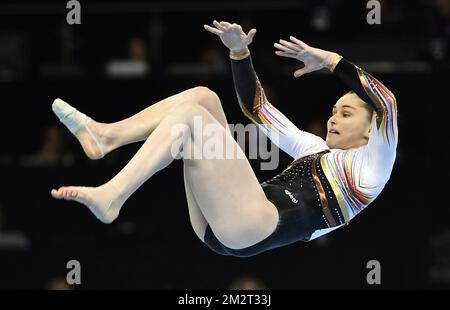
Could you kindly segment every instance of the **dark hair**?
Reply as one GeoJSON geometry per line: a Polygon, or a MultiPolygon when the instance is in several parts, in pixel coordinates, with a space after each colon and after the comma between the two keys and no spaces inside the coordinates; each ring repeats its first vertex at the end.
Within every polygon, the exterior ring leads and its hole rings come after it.
{"type": "Polygon", "coordinates": [[[368,114],[368,119],[370,123],[372,120],[373,111],[374,113],[375,111],[375,110],[373,106],[360,98],[353,90],[352,90],[343,94],[343,96],[347,95],[354,94],[363,102],[364,102],[363,106],[366,110],[368,114]]]}

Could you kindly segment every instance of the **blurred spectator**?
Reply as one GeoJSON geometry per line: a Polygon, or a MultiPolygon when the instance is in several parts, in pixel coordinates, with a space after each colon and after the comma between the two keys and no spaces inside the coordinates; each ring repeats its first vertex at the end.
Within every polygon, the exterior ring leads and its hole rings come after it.
{"type": "Polygon", "coordinates": [[[447,0],[435,0],[433,1],[423,1],[425,25],[424,26],[426,38],[428,45],[428,54],[430,58],[438,64],[437,68],[446,69],[440,64],[448,65],[449,61],[450,47],[449,49],[450,29],[450,2],[447,0]]]}
{"type": "Polygon", "coordinates": [[[331,12],[330,8],[323,6],[319,7],[317,7],[312,14],[311,20],[311,24],[313,29],[319,31],[325,31],[329,30],[331,23],[331,12]]]}
{"type": "Polygon", "coordinates": [[[68,23],[64,20],[59,27],[58,39],[55,41],[56,45],[52,48],[48,48],[45,52],[45,57],[39,62],[37,67],[40,75],[45,78],[69,78],[80,77],[85,72],[85,68],[78,57],[81,46],[76,32],[73,26],[66,24],[68,23]]]}
{"type": "Polygon", "coordinates": [[[62,277],[55,277],[51,279],[50,280],[46,285],[45,288],[47,290],[73,290],[73,287],[67,283],[66,279],[62,277]]]}
{"type": "Polygon", "coordinates": [[[223,51],[222,49],[214,48],[204,48],[202,52],[202,60],[203,64],[207,65],[211,69],[209,69],[211,73],[220,74],[225,74],[228,72],[229,68],[229,61],[224,56],[223,51]]]}
{"type": "Polygon", "coordinates": [[[249,275],[238,276],[235,280],[234,279],[231,283],[229,287],[230,290],[263,290],[267,289],[266,285],[259,279],[253,276],[249,275]]]}
{"type": "Polygon", "coordinates": [[[3,207],[0,203],[0,250],[5,249],[18,249],[25,250],[30,248],[31,242],[30,240],[23,232],[19,231],[14,232],[5,230],[5,217],[2,209],[3,207]]]}
{"type": "Polygon", "coordinates": [[[146,61],[147,54],[147,50],[145,42],[142,39],[135,37],[128,42],[128,58],[132,60],[142,61],[146,61]]]}
{"type": "Polygon", "coordinates": [[[447,0],[434,0],[435,5],[438,7],[442,15],[446,17],[448,23],[449,21],[450,23],[450,2],[447,0]]]}
{"type": "Polygon", "coordinates": [[[106,63],[106,70],[107,76],[117,78],[117,77],[126,78],[141,78],[145,77],[149,74],[150,68],[147,58],[147,48],[146,43],[142,39],[137,37],[133,37],[128,41],[127,46],[127,55],[126,59],[113,59],[106,63]]]}
{"type": "Polygon", "coordinates": [[[38,167],[59,166],[57,165],[70,166],[74,164],[74,155],[67,149],[64,137],[64,132],[61,126],[55,125],[45,128],[42,144],[39,151],[33,154],[24,156],[19,160],[19,165],[23,167],[32,167],[30,166],[38,167]]]}
{"type": "Polygon", "coordinates": [[[202,48],[200,61],[187,62],[179,63],[172,63],[168,68],[169,75],[180,76],[210,77],[212,75],[226,75],[229,71],[229,62],[224,53],[222,48],[213,47],[215,48],[208,47],[202,48]]]}

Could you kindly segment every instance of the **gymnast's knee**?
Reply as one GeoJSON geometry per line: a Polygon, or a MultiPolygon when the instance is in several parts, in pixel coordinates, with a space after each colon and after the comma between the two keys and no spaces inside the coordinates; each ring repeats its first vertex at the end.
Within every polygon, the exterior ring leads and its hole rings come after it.
{"type": "Polygon", "coordinates": [[[190,102],[196,104],[194,103],[199,104],[204,107],[208,110],[210,111],[214,109],[222,108],[220,99],[218,95],[213,91],[207,87],[203,86],[198,86],[196,87],[191,89],[191,93],[195,99],[190,102]]]}

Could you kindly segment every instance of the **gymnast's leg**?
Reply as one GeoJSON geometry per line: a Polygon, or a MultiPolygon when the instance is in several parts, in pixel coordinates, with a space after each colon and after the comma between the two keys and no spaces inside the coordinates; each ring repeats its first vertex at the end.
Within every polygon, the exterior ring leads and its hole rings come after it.
{"type": "MultiPolygon", "coordinates": [[[[278,213],[274,205],[268,201],[248,161],[230,133],[219,124],[218,128],[210,138],[222,142],[223,148],[222,158],[191,158],[182,152],[186,175],[189,179],[192,192],[204,217],[219,240],[228,247],[238,249],[252,245],[264,239],[272,233],[278,222],[278,213]],[[232,159],[227,159],[225,153],[231,144],[234,148],[235,153],[240,155],[232,159]]],[[[184,149],[190,148],[199,150],[204,140],[203,132],[194,132],[194,116],[200,116],[203,121],[203,128],[209,124],[218,124],[217,120],[205,109],[198,105],[183,105],[174,113],[168,115],[164,118],[132,159],[113,179],[99,187],[63,187],[58,190],[53,190],[52,195],[56,198],[62,198],[75,200],[88,206],[99,219],[105,222],[112,222],[118,215],[121,207],[127,198],[150,177],[173,161],[174,157],[172,145],[175,141],[181,139],[170,133],[174,125],[183,124],[185,129],[182,135],[184,143],[184,149]]]]}
{"type": "Polygon", "coordinates": [[[57,116],[77,138],[82,146],[87,156],[92,159],[98,159],[115,149],[121,146],[131,143],[145,140],[156,127],[162,119],[180,104],[188,104],[194,102],[202,106],[207,110],[218,120],[227,126],[226,118],[222,108],[218,108],[216,102],[220,102],[216,94],[205,87],[195,87],[169,97],[150,106],[129,118],[112,123],[104,123],[98,122],[71,106],[67,103],[59,99],[55,100],[52,106],[53,110],[57,116]]]}
{"type": "MultiPolygon", "coordinates": [[[[224,112],[222,108],[220,100],[217,95],[206,87],[196,87],[170,97],[155,104],[147,108],[133,116],[115,123],[108,124],[97,122],[89,118],[87,123],[84,127],[79,124],[86,120],[88,116],[80,117],[84,115],[64,102],[56,100],[52,107],[65,124],[72,122],[78,125],[78,130],[72,130],[80,142],[88,156],[93,159],[97,159],[102,157],[108,152],[123,145],[142,140],[148,137],[164,116],[170,113],[177,105],[199,104],[209,111],[225,129],[229,130],[224,112]]],[[[193,195],[184,168],[184,179],[186,196],[191,224],[197,236],[203,241],[207,223],[193,195]]]]}

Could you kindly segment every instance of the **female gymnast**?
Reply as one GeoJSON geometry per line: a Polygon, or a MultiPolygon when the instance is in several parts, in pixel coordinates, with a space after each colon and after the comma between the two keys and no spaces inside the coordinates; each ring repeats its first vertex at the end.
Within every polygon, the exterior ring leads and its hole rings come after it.
{"type": "MultiPolygon", "coordinates": [[[[139,141],[146,141],[126,166],[109,181],[98,187],[69,186],[51,190],[53,198],[74,200],[87,206],[101,222],[110,223],[116,219],[123,204],[145,181],[167,166],[177,157],[183,159],[185,188],[191,224],[197,236],[211,249],[219,254],[246,257],[299,241],[309,241],[347,224],[379,195],[389,178],[395,161],[397,141],[397,110],[394,95],[375,78],[335,53],[311,47],[294,37],[275,43],[276,55],[300,60],[305,66],[294,73],[295,77],[324,68],[329,69],[352,90],[340,98],[332,108],[332,114],[328,121],[326,141],[310,133],[300,130],[269,102],[254,70],[248,47],[256,32],[255,28],[245,34],[240,25],[214,21],[213,26],[204,25],[205,30],[217,35],[229,50],[235,88],[240,106],[245,115],[269,137],[277,133],[276,145],[295,159],[284,171],[266,182],[259,183],[248,161],[232,136],[218,96],[206,87],[196,87],[167,98],[124,120],[108,124],[95,121],[59,98],[54,101],[52,109],[63,124],[75,135],[89,158],[98,159],[120,146],[139,141]],[[202,117],[202,127],[213,124],[221,128],[212,135],[224,145],[233,145],[236,151],[236,158],[192,158],[183,152],[184,147],[201,150],[203,131],[194,130],[194,117],[202,117]],[[181,138],[184,143],[174,155],[172,144],[181,138]],[[171,128],[181,124],[184,130],[175,136],[171,128]]],[[[170,218],[164,224],[170,226],[170,218]]]]}

